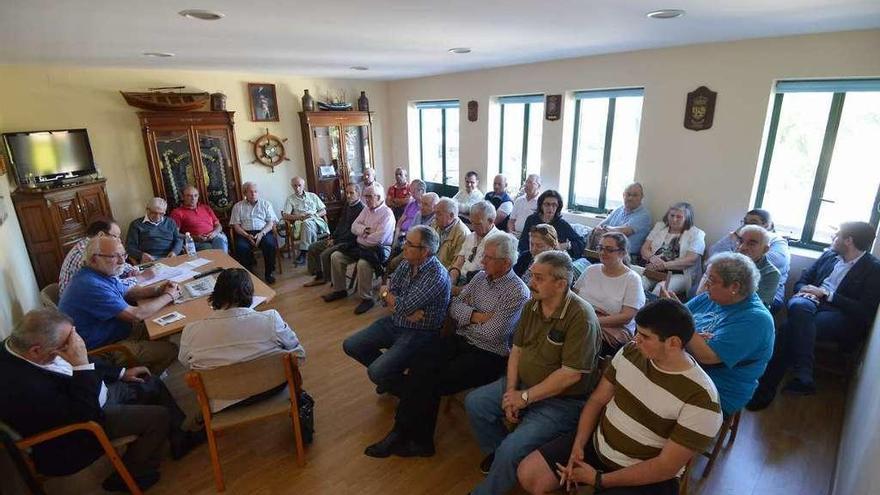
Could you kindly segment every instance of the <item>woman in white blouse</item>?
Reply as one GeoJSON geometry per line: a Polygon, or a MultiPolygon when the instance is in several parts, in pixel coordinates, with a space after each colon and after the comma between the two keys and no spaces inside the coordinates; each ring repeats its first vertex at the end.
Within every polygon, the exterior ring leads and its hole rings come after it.
{"type": "Polygon", "coordinates": [[[645,303],[645,296],[641,276],[629,268],[628,240],[624,234],[611,232],[601,236],[599,247],[601,264],[590,265],[574,284],[574,291],[593,306],[596,311],[601,326],[603,343],[600,355],[612,355],[621,347],[634,338],[635,328],[634,316],[645,303]]]}
{"type": "MultiPolygon", "coordinates": [[[[667,211],[662,222],[657,222],[645,241],[641,249],[641,256],[645,262],[644,269],[665,272],[672,272],[666,279],[667,290],[678,293],[686,293],[693,282],[693,271],[705,250],[705,233],[693,225],[693,208],[689,203],[682,202],[672,205],[667,211]]],[[[643,276],[643,282],[647,290],[651,290],[658,295],[660,291],[657,282],[643,276]]],[[[636,272],[643,273],[643,269],[635,267],[636,272]]]]}

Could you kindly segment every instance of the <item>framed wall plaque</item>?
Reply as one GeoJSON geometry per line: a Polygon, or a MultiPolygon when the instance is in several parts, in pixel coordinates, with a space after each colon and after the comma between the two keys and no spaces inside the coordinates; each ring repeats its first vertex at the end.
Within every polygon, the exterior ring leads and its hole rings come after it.
{"type": "Polygon", "coordinates": [[[684,118],[684,127],[691,130],[699,131],[708,129],[712,127],[717,93],[704,86],[700,86],[695,90],[687,94],[686,106],[684,118]]]}
{"type": "Polygon", "coordinates": [[[475,99],[468,102],[468,120],[471,122],[476,122],[478,119],[478,103],[475,99]]]}
{"type": "Polygon", "coordinates": [[[555,95],[547,95],[545,99],[545,119],[551,121],[555,121],[559,119],[561,114],[562,95],[557,94],[555,95]]]}

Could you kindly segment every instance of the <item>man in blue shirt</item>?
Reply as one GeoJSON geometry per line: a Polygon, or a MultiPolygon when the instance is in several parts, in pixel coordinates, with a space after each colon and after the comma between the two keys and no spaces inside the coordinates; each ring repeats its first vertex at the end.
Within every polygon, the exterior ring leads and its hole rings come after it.
{"type": "Polygon", "coordinates": [[[392,315],[381,318],[366,328],[347,338],[343,343],[345,353],[367,366],[368,376],[377,386],[377,392],[397,391],[404,371],[408,368],[414,355],[438,342],[440,329],[444,321],[449,303],[451,286],[447,271],[435,256],[439,246],[439,235],[428,226],[415,226],[408,231],[404,245],[404,260],[393,274],[389,286],[380,288],[380,299],[392,309],[392,315]]]}
{"type": "Polygon", "coordinates": [[[171,282],[147,287],[135,287],[127,290],[118,277],[124,266],[126,253],[118,239],[107,236],[98,236],[91,239],[86,248],[83,268],[74,276],[59,303],[59,309],[73,319],[78,332],[89,350],[113,343],[125,345],[134,353],[137,362],[146,365],[153,374],[162,373],[177,357],[177,347],[168,341],[149,341],[143,321],[173,301],[179,290],[176,284],[171,282]],[[126,299],[137,302],[137,306],[131,306],[126,299]]]}
{"type": "Polygon", "coordinates": [[[652,227],[650,214],[647,209],[642,203],[644,195],[643,188],[640,183],[633,183],[626,187],[623,196],[624,204],[614,210],[598,225],[591,231],[588,247],[595,250],[600,236],[608,232],[619,232],[628,237],[630,254],[638,256],[645,240],[652,227]]]}
{"type": "Polygon", "coordinates": [[[842,224],[829,249],[808,269],[804,271],[794,288],[794,294],[788,302],[788,319],[781,332],[778,345],[768,368],[761,378],[759,387],[747,408],[754,411],[766,408],[773,401],[778,386],[788,368],[792,368],[793,377],[783,388],[783,392],[799,395],[813,395],[816,390],[813,378],[814,348],[816,338],[835,341],[845,350],[852,350],[864,339],[871,326],[880,301],[880,261],[869,252],[875,237],[875,227],[866,222],[847,222],[842,224]]]}

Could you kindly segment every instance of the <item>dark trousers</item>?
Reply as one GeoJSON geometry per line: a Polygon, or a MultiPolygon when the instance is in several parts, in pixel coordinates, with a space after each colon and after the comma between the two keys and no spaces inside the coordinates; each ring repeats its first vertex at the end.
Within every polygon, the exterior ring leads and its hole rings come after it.
{"type": "MultiPolygon", "coordinates": [[[[265,275],[270,275],[275,271],[276,253],[278,248],[276,239],[271,231],[265,234],[258,245],[262,252],[265,265],[265,275]]],[[[235,259],[244,267],[252,272],[256,262],[252,250],[253,247],[247,239],[235,235],[235,259]]],[[[248,231],[249,234],[254,235],[259,232],[258,230],[248,231]]]]}
{"type": "Polygon", "coordinates": [[[442,345],[419,356],[410,368],[409,373],[403,383],[395,420],[395,429],[414,441],[424,444],[432,444],[440,403],[441,397],[486,384],[498,379],[506,369],[507,357],[480,349],[468,343],[465,338],[455,335],[443,339],[442,345]]]}

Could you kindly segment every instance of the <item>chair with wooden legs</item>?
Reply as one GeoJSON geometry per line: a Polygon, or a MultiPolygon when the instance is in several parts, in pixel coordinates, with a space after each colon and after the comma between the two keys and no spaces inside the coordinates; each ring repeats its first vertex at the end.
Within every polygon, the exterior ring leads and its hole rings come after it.
{"type": "Polygon", "coordinates": [[[241,424],[257,421],[275,415],[286,414],[290,416],[294,436],[297,466],[305,466],[305,455],[298,406],[302,380],[295,358],[289,352],[281,355],[274,354],[249,361],[207,370],[194,370],[186,374],[186,382],[196,393],[204,421],[217,490],[223,492],[225,487],[217,446],[216,433],[241,424]],[[216,413],[211,413],[210,400],[233,400],[246,398],[269,390],[285,382],[288,386],[279,393],[264,400],[244,406],[234,406],[216,413]]]}
{"type": "MultiPolygon", "coordinates": [[[[702,452],[701,455],[709,459],[702,473],[701,478],[705,479],[709,475],[726,440],[728,448],[732,446],[735,440],[737,433],[741,416],[741,411],[738,411],[733,414],[724,418],[711,451],[702,452]]],[[[681,478],[679,495],[687,495],[688,491],[691,472],[694,467],[696,456],[689,461],[681,478]]]]}

